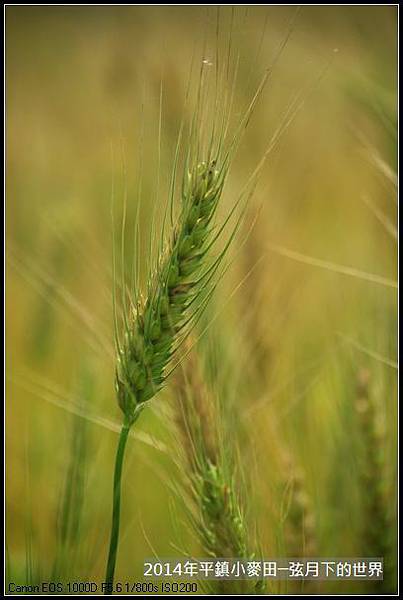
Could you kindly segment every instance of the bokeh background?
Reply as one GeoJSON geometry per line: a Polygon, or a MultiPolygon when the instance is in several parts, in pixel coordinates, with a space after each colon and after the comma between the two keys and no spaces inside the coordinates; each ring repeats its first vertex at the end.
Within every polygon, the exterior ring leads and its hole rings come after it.
{"type": "MultiPolygon", "coordinates": [[[[290,34],[255,110],[229,176],[225,202],[235,197],[260,159],[294,97],[304,100],[265,163],[245,224],[255,223],[249,236],[238,239],[232,251],[236,257],[214,298],[214,344],[219,344],[222,376],[240,423],[238,439],[244,470],[254,475],[246,497],[265,556],[384,556],[389,569],[382,591],[395,589],[397,398],[397,293],[396,94],[397,16],[396,6],[303,6],[295,17],[295,7],[227,7],[219,8],[219,46],[225,49],[232,21],[234,47],[239,55],[239,73],[235,87],[235,111],[244,109],[281,42],[290,34]]],[[[141,220],[146,231],[156,202],[166,193],[174,148],[183,112],[191,61],[214,60],[217,7],[46,7],[10,6],[6,8],[7,289],[6,534],[8,578],[23,584],[51,578],[64,565],[63,577],[70,580],[102,581],[109,533],[113,460],[121,416],[115,400],[112,303],[111,181],[120,200],[127,189],[128,225],[132,224],[141,183],[141,220]],[[160,98],[162,105],[159,194],[157,187],[160,98]]],[[[176,557],[185,547],[202,556],[168,482],[177,478],[174,424],[166,409],[172,392],[167,388],[142,416],[137,437],[131,440],[125,471],[122,537],[118,560],[118,579],[140,580],[145,556],[176,557]]],[[[328,584],[311,591],[378,593],[382,584],[328,584]]]]}

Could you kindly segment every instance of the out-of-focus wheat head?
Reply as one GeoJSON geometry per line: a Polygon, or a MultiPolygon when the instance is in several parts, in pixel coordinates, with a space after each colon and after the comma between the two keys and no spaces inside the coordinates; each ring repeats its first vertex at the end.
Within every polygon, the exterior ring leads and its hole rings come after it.
{"type": "Polygon", "coordinates": [[[384,558],[384,577],[378,586],[386,593],[393,591],[395,584],[395,567],[393,553],[393,529],[394,501],[391,483],[388,479],[385,456],[386,448],[385,442],[387,433],[384,420],[371,390],[371,374],[369,369],[363,368],[357,373],[356,394],[356,401],[355,405],[361,439],[361,454],[359,458],[360,468],[359,472],[362,503],[362,513],[361,538],[364,554],[384,558]]]}
{"type": "MultiPolygon", "coordinates": [[[[242,466],[237,458],[237,440],[235,430],[230,438],[223,424],[225,413],[230,407],[223,406],[208,385],[202,371],[196,350],[189,347],[188,352],[176,374],[174,390],[176,403],[177,425],[181,436],[184,453],[184,459],[188,462],[187,475],[182,484],[184,493],[189,498],[191,505],[189,512],[191,522],[205,555],[218,558],[253,560],[256,556],[256,550],[252,550],[251,528],[247,521],[243,504],[245,500],[245,491],[241,494],[241,476],[242,466]]],[[[216,593],[264,593],[265,586],[262,579],[247,581],[216,581],[212,586],[216,593]]]]}

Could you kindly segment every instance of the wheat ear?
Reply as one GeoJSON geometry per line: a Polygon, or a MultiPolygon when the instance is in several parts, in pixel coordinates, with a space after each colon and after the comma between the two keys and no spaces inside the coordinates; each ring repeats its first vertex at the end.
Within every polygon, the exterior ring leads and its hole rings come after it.
{"type": "Polygon", "coordinates": [[[157,268],[150,278],[146,299],[142,305],[133,306],[132,313],[126,317],[123,344],[118,344],[118,354],[116,372],[116,390],[119,405],[124,415],[124,420],[119,441],[115,464],[112,528],[106,575],[109,590],[113,583],[119,535],[120,493],[123,459],[129,430],[138,417],[145,405],[161,388],[167,376],[166,368],[181,341],[186,337],[211,295],[213,278],[225,253],[225,249],[220,251],[217,258],[209,261],[210,250],[216,239],[212,223],[225,181],[226,166],[219,170],[214,159],[209,162],[200,162],[186,173],[182,187],[182,203],[180,213],[167,248],[158,259],[157,268]]]}

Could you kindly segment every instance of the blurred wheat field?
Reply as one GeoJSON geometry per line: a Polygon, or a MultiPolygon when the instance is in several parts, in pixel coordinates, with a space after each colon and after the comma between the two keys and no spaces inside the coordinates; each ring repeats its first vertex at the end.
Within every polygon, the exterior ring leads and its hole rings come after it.
{"type": "MultiPolygon", "coordinates": [[[[270,593],[388,593],[396,591],[397,359],[397,12],[395,6],[355,6],[302,6],[298,12],[293,6],[125,6],[8,6],[6,12],[6,191],[6,345],[7,359],[6,412],[6,526],[7,580],[23,585],[48,580],[103,582],[110,524],[113,463],[121,417],[114,390],[115,363],[112,300],[111,188],[119,200],[127,193],[127,230],[132,231],[140,195],[140,227],[149,232],[154,211],[166,193],[193,60],[212,63],[227,51],[231,31],[234,57],[240,57],[234,95],[234,117],[244,112],[267,67],[273,65],[272,73],[256,105],[228,178],[223,208],[231,206],[280,126],[287,125],[263,166],[240,233],[230,251],[230,265],[201,324],[208,329],[197,348],[206,384],[212,387],[223,418],[221,444],[233,448],[247,521],[263,556],[385,557],[384,582],[319,582],[307,588],[273,584],[270,593]],[[287,123],[287,111],[294,101],[299,106],[287,123]]],[[[145,557],[205,556],[199,537],[189,524],[179,491],[185,488],[190,464],[182,462],[174,382],[154,398],[130,438],[126,458],[117,577],[122,581],[142,581],[145,557]]],[[[146,264],[147,245],[142,245],[139,262],[146,264]]],[[[117,234],[123,210],[118,202],[117,234]]],[[[127,270],[133,260],[127,251],[127,270]]]]}

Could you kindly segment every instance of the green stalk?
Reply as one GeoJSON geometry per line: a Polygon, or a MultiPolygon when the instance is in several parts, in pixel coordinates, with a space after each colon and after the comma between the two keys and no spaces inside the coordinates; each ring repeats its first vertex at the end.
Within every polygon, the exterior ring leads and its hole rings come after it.
{"type": "Polygon", "coordinates": [[[122,471],[125,449],[131,424],[125,419],[120,433],[115,462],[113,489],[113,501],[112,524],[110,541],[108,558],[105,581],[108,584],[105,589],[105,594],[111,593],[113,585],[119,537],[121,488],[122,471]]]}

